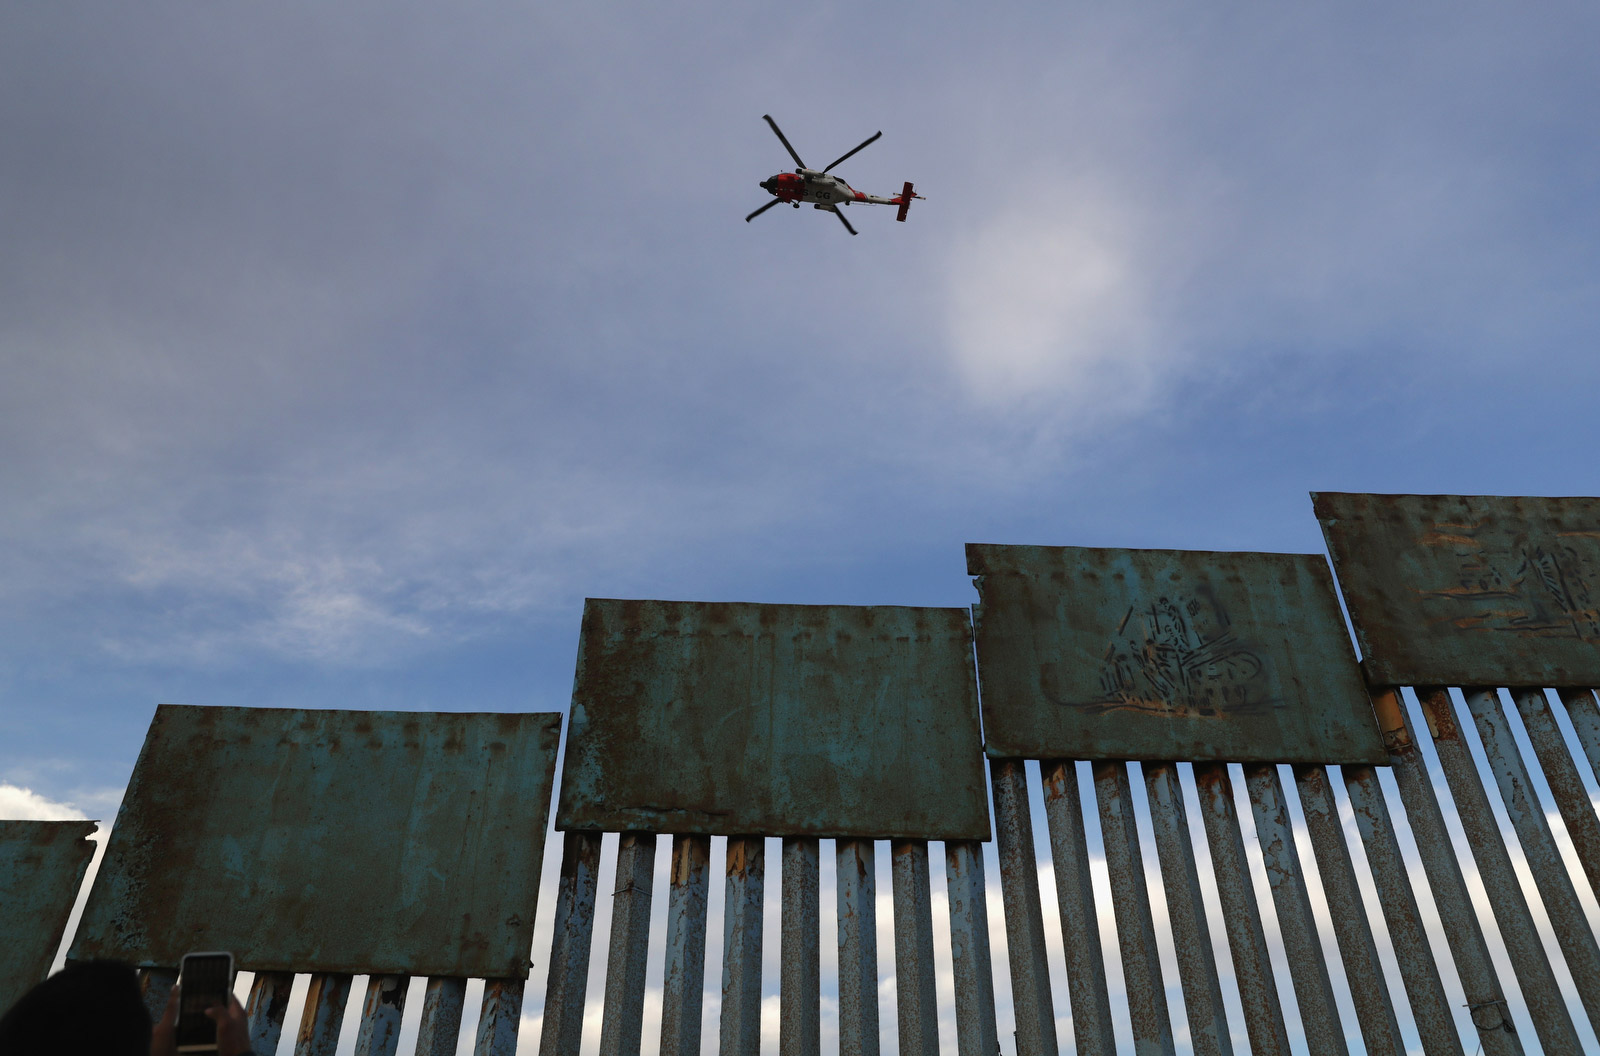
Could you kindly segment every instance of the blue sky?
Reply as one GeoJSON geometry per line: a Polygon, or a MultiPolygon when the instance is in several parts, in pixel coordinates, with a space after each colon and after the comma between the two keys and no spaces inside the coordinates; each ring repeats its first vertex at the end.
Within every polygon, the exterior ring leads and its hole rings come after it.
{"type": "Polygon", "coordinates": [[[1321,551],[1308,490],[1595,494],[1594,325],[1600,314],[1598,11],[1583,4],[1069,5],[585,6],[276,3],[268,5],[13,4],[0,24],[0,783],[103,817],[114,807],[157,703],[559,711],[566,706],[583,596],[968,605],[965,541],[1321,551]],[[840,168],[857,189],[890,194],[909,178],[926,197],[901,225],[888,209],[852,211],[859,238],[806,209],[741,220],[766,197],[756,183],[790,164],[761,114],[771,112],[809,163],[824,163],[880,128],[884,138],[840,168]]]}

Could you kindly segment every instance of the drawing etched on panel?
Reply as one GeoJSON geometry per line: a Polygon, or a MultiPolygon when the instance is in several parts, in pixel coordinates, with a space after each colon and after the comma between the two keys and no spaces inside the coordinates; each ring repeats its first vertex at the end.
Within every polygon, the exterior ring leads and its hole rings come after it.
{"type": "Polygon", "coordinates": [[[1110,710],[1129,708],[1165,714],[1176,713],[1218,718],[1225,713],[1256,712],[1274,706],[1275,701],[1263,693],[1259,678],[1265,664],[1259,652],[1241,640],[1232,628],[1226,611],[1211,591],[1201,591],[1192,596],[1160,597],[1148,604],[1130,606],[1117,628],[1115,639],[1108,645],[1100,679],[1106,697],[1088,708],[1110,710]]]}

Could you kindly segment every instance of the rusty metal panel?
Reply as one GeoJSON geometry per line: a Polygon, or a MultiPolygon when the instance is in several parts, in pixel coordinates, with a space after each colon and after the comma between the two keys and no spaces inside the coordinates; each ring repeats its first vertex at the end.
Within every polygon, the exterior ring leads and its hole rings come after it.
{"type": "Polygon", "coordinates": [[[84,876],[94,853],[94,843],[87,838],[96,828],[95,821],[0,821],[0,941],[0,1010],[4,1010],[47,975],[84,876]]]}
{"type": "Polygon", "coordinates": [[[962,609],[734,604],[588,599],[585,608],[556,827],[708,834],[874,838],[981,839],[989,837],[969,621],[962,609]]]}
{"type": "Polygon", "coordinates": [[[145,965],[175,966],[188,949],[229,949],[247,970],[516,977],[526,976],[560,717],[553,714],[408,713],[162,706],[150,727],[73,946],[73,958],[114,957],[145,965]]]}
{"type": "Polygon", "coordinates": [[[1313,493],[1313,500],[1357,634],[1368,678],[1373,685],[1491,685],[1592,686],[1600,683],[1600,499],[1313,493]]]}
{"type": "Polygon", "coordinates": [[[991,757],[1381,763],[1385,758],[1370,704],[1346,634],[1325,559],[1318,555],[1200,552],[968,544],[968,566],[983,600],[974,610],[987,751],[991,757]]]}

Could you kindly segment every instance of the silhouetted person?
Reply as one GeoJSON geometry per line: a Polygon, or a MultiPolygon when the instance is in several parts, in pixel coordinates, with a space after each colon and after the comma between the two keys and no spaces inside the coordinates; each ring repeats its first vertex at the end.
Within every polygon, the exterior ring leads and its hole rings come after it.
{"type": "Polygon", "coordinates": [[[153,1024],[142,1000],[137,974],[130,965],[112,961],[91,961],[72,964],[25,993],[0,1020],[0,1053],[4,1056],[59,1056],[82,1053],[102,1056],[149,1056],[153,1024]]]}

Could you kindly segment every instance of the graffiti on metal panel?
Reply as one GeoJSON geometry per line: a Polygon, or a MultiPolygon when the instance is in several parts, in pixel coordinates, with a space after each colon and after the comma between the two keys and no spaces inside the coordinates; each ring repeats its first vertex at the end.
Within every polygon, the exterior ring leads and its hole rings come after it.
{"type": "Polygon", "coordinates": [[[1600,640],[1600,610],[1593,585],[1600,579],[1594,566],[1578,548],[1562,542],[1517,538],[1508,549],[1492,548],[1477,538],[1477,524],[1440,524],[1422,539],[1428,545],[1454,547],[1459,561],[1456,585],[1426,593],[1430,596],[1468,604],[1472,609],[1451,621],[1457,629],[1505,631],[1528,637],[1600,640]]]}
{"type": "Polygon", "coordinates": [[[1237,636],[1223,607],[1208,589],[1191,596],[1160,597],[1152,603],[1129,607],[1105,652],[1100,673],[1100,688],[1104,696],[1090,707],[1097,711],[1133,710],[1183,717],[1219,717],[1260,711],[1272,706],[1260,678],[1266,665],[1259,653],[1237,636]]]}

